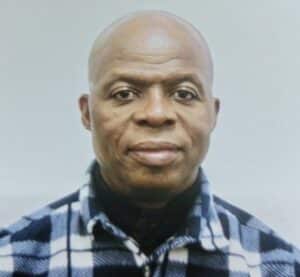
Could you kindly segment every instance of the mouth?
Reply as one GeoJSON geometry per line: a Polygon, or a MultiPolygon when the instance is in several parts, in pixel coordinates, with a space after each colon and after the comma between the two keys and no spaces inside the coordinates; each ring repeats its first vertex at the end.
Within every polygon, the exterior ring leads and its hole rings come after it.
{"type": "Polygon", "coordinates": [[[148,141],[135,144],[129,148],[129,154],[133,159],[142,164],[148,166],[165,166],[169,165],[175,161],[178,157],[180,151],[180,147],[174,143],[166,142],[159,142],[148,141]]]}

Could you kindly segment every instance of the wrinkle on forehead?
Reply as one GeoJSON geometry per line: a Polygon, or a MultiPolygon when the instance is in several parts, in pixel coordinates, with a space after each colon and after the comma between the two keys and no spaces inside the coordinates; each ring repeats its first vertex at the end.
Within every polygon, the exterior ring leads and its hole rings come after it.
{"type": "Polygon", "coordinates": [[[204,39],[197,29],[187,22],[176,16],[165,12],[153,11],[135,13],[126,17],[122,18],[105,29],[94,42],[89,59],[89,80],[90,84],[97,82],[103,72],[109,66],[116,61],[137,61],[140,59],[146,63],[153,64],[165,63],[171,60],[178,59],[195,60],[206,73],[209,82],[212,82],[213,76],[212,59],[207,45],[204,39]]]}

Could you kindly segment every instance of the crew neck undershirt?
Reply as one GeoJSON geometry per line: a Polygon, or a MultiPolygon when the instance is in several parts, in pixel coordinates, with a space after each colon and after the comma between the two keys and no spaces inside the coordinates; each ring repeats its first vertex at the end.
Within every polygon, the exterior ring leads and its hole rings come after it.
{"type": "Polygon", "coordinates": [[[149,255],[160,245],[179,230],[181,226],[184,226],[186,222],[187,216],[199,192],[199,187],[197,182],[178,195],[162,208],[143,208],[135,205],[120,195],[112,191],[104,180],[101,174],[101,170],[99,165],[96,161],[92,169],[92,185],[95,191],[97,201],[101,206],[111,222],[117,226],[128,235],[135,239],[138,243],[141,249],[145,254],[149,255]]]}

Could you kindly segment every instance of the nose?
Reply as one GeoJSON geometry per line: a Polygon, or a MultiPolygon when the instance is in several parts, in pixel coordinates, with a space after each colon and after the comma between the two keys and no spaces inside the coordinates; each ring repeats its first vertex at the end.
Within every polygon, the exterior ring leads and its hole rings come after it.
{"type": "Polygon", "coordinates": [[[157,86],[149,89],[145,94],[144,104],[140,106],[139,110],[134,113],[134,120],[136,124],[144,126],[153,127],[170,126],[175,124],[176,120],[176,116],[173,110],[172,104],[170,100],[161,87],[157,86]]]}

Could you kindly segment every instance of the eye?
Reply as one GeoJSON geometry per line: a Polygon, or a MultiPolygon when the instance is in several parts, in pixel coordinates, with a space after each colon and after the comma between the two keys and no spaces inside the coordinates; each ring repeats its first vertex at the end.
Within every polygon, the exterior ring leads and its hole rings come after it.
{"type": "Polygon", "coordinates": [[[126,102],[128,102],[136,98],[137,97],[137,93],[129,89],[124,89],[120,90],[113,94],[113,98],[114,98],[119,101],[126,102]]]}
{"type": "Polygon", "coordinates": [[[189,91],[191,90],[185,89],[179,89],[173,94],[176,100],[183,101],[190,101],[196,99],[198,99],[198,97],[196,93],[189,91]]]}

